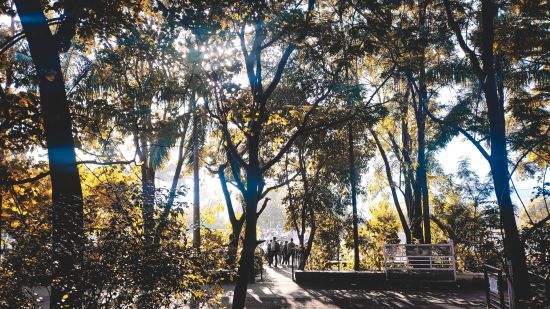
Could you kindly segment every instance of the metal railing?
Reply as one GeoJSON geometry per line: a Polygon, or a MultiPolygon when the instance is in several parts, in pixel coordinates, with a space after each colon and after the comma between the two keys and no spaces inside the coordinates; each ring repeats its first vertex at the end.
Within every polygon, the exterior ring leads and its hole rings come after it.
{"type": "Polygon", "coordinates": [[[454,255],[454,248],[452,243],[446,244],[384,244],[384,261],[387,280],[392,272],[406,273],[411,272],[417,274],[420,272],[435,272],[444,271],[452,273],[452,281],[456,280],[456,263],[454,255]]]}
{"type": "Polygon", "coordinates": [[[550,308],[550,279],[531,273],[529,273],[530,289],[531,296],[523,305],[519,306],[518,301],[514,296],[512,284],[501,269],[488,265],[484,265],[484,269],[486,292],[486,298],[487,308],[492,308],[505,309],[522,308],[525,306],[529,306],[529,308],[550,308]]]}
{"type": "Polygon", "coordinates": [[[505,281],[503,278],[502,270],[485,264],[484,269],[484,274],[486,290],[486,301],[488,309],[495,308],[501,309],[508,308],[508,305],[504,297],[504,287],[505,281]]]}

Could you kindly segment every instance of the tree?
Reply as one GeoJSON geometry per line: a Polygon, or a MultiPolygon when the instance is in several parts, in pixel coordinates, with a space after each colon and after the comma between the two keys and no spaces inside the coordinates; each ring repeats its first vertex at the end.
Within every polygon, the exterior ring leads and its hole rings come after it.
{"type": "Polygon", "coordinates": [[[125,14],[127,31],[117,36],[114,42],[104,39],[101,45],[95,46],[96,64],[75,93],[74,98],[81,103],[77,106],[82,127],[91,129],[82,136],[82,142],[97,146],[98,158],[102,160],[116,160],[120,155],[117,147],[130,137],[135,151],[133,160],[122,159],[121,162],[138,164],[141,177],[141,209],[144,244],[144,250],[140,260],[140,268],[143,293],[138,303],[146,307],[152,306],[153,290],[157,282],[155,269],[158,265],[160,243],[176,198],[179,192],[178,184],[185,160],[189,158],[189,150],[199,136],[199,123],[196,117],[195,98],[198,59],[196,53],[180,49],[177,39],[180,34],[171,24],[169,19],[163,18],[160,14],[150,11],[142,15],[130,11],[125,14]],[[178,148],[177,160],[169,192],[169,198],[163,203],[158,202],[157,172],[169,160],[173,146],[178,148]],[[193,122],[192,129],[188,129],[192,118],[193,122]],[[157,217],[157,209],[161,212],[157,217]]]}
{"type": "Polygon", "coordinates": [[[345,140],[343,134],[345,130],[331,130],[305,135],[298,139],[291,151],[286,155],[285,166],[286,197],[284,199],[287,215],[287,228],[296,230],[298,237],[298,242],[301,253],[301,259],[297,267],[303,271],[316,241],[316,235],[319,221],[323,221],[323,217],[342,212],[349,203],[345,202],[346,198],[338,193],[349,192],[345,182],[341,181],[344,172],[348,166],[339,159],[346,154],[345,140]],[[331,150],[327,150],[330,144],[331,150]],[[306,232],[308,237],[306,242],[306,232]]]}
{"type": "MultiPolygon", "coordinates": [[[[245,208],[245,232],[233,302],[233,308],[242,308],[245,302],[247,282],[253,263],[254,251],[258,243],[256,236],[256,225],[258,214],[258,203],[271,189],[265,187],[264,176],[275,164],[279,162],[298,137],[306,131],[311,130],[309,120],[318,107],[329,95],[338,75],[338,61],[311,64],[317,66],[322,66],[329,78],[316,85],[312,83],[285,83],[287,87],[312,96],[305,96],[298,102],[290,102],[279,89],[285,72],[289,70],[288,64],[293,63],[297,71],[304,75],[304,69],[297,56],[291,57],[295,50],[307,49],[294,43],[297,39],[301,43],[309,34],[308,29],[313,21],[314,1],[310,1],[306,9],[291,9],[291,3],[279,3],[269,7],[266,3],[235,5],[231,16],[239,16],[231,22],[235,25],[233,31],[239,40],[249,88],[245,91],[234,85],[222,85],[219,77],[212,73],[213,92],[207,106],[211,115],[219,125],[228,162],[237,186],[243,197],[245,208]],[[273,130],[278,127],[284,130],[281,135],[282,141],[275,141],[274,146],[286,140],[275,152],[274,156],[264,157],[268,154],[263,149],[275,140],[265,138],[276,134],[273,130]],[[271,71],[263,69],[267,64],[262,61],[262,55],[270,50],[283,52],[271,71]],[[293,116],[292,127],[274,120],[280,117],[279,112],[293,116]],[[251,43],[247,38],[247,25],[251,25],[253,30],[251,43]],[[266,22],[269,18],[282,23],[273,25],[266,22]],[[263,80],[270,77],[271,81],[264,87],[263,80]],[[280,18],[274,18],[281,13],[286,13],[280,18]],[[278,33],[277,29],[286,29],[278,33]],[[237,128],[230,127],[229,122],[237,128]]],[[[319,55],[303,54],[310,57],[319,55]]]]}
{"type": "Polygon", "coordinates": [[[74,147],[73,131],[69,107],[66,96],[64,80],[60,65],[59,52],[67,50],[70,41],[75,32],[75,25],[78,14],[78,7],[70,1],[64,9],[63,23],[55,35],[51,34],[41,3],[37,1],[15,1],[18,13],[36,69],[40,77],[39,87],[44,129],[48,151],[50,177],[52,185],[53,225],[52,235],[53,239],[52,292],[51,307],[56,308],[66,304],[72,307],[80,307],[82,292],[78,270],[82,267],[83,227],[82,192],[74,147]]]}
{"type": "Polygon", "coordinates": [[[455,176],[445,175],[439,175],[434,183],[435,192],[433,199],[434,208],[432,217],[432,221],[436,227],[434,231],[434,239],[453,240],[458,269],[479,272],[483,268],[478,261],[484,261],[492,265],[503,265],[502,242],[499,237],[498,209],[490,197],[493,190],[490,179],[481,180],[477,174],[471,170],[469,160],[464,159],[459,162],[458,170],[455,176]]]}
{"type": "MultiPolygon", "coordinates": [[[[493,0],[480,0],[479,11],[481,18],[476,25],[476,30],[480,37],[478,44],[482,56],[478,56],[475,50],[471,48],[462,33],[461,26],[461,20],[457,20],[455,16],[455,8],[459,7],[459,12],[464,12],[466,8],[453,2],[446,0],[444,2],[448,25],[459,45],[469,61],[471,71],[477,80],[484,95],[489,131],[490,153],[472,135],[462,128],[455,125],[452,128],[463,134],[467,139],[473,143],[490,165],[496,197],[498,202],[502,227],[504,231],[504,247],[508,268],[515,294],[519,300],[527,299],[529,294],[529,280],[524,247],[520,239],[516,223],[510,188],[510,174],[508,168],[508,155],[505,114],[504,81],[504,53],[497,46],[495,26],[499,8],[493,0]]],[[[437,119],[432,114],[431,119],[437,119]]],[[[447,124],[440,120],[440,124],[447,124]]]]}
{"type": "Polygon", "coordinates": [[[409,225],[406,219],[400,204],[399,199],[397,195],[396,184],[394,183],[390,164],[389,160],[378,136],[373,129],[368,129],[374,139],[380,154],[383,160],[387,179],[389,184],[393,201],[402,227],[404,232],[407,244],[412,243],[410,230],[409,225]]]}
{"type": "Polygon", "coordinates": [[[399,243],[399,239],[397,234],[399,223],[394,211],[390,210],[389,204],[385,201],[381,201],[381,202],[370,207],[370,211],[372,218],[367,221],[365,226],[361,229],[361,238],[363,238],[365,243],[364,256],[368,256],[370,259],[362,259],[363,263],[367,269],[371,269],[382,270],[384,266],[384,244],[392,244],[399,243]]]}

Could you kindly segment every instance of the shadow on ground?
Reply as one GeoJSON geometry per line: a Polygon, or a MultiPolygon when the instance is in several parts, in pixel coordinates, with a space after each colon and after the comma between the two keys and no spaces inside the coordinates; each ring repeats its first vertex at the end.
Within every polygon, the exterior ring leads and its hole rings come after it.
{"type": "MultiPolygon", "coordinates": [[[[291,269],[286,267],[266,268],[264,281],[249,285],[246,303],[246,308],[365,308],[483,308],[485,297],[483,289],[475,288],[466,289],[451,285],[432,286],[428,287],[417,285],[409,285],[405,287],[389,287],[377,288],[372,285],[367,286],[338,286],[333,284],[329,286],[322,282],[314,284],[296,284],[291,278],[291,269]]],[[[224,305],[230,307],[233,295],[233,285],[225,285],[226,292],[222,300],[224,305]]]]}

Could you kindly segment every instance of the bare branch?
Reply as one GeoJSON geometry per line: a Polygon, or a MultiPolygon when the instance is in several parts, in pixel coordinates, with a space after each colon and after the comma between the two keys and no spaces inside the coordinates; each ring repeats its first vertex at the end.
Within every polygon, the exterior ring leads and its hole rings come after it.
{"type": "Polygon", "coordinates": [[[260,209],[257,213],[257,216],[258,218],[265,209],[269,200],[271,199],[267,198],[266,198],[263,203],[260,209]]]}
{"type": "Polygon", "coordinates": [[[286,185],[294,180],[299,174],[297,172],[295,175],[290,178],[288,178],[284,181],[274,186],[270,187],[269,187],[260,195],[260,199],[263,198],[270,192],[286,185]]]}
{"type": "Polygon", "coordinates": [[[5,184],[7,186],[19,185],[23,184],[30,183],[37,181],[48,176],[49,176],[49,171],[40,173],[37,175],[29,178],[17,180],[10,180],[8,179],[5,184]]]}

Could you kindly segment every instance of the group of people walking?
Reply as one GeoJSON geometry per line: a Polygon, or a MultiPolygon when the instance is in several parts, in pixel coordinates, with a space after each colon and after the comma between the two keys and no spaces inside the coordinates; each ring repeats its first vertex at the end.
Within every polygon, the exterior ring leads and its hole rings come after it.
{"type": "Polygon", "coordinates": [[[269,241],[267,248],[267,253],[268,263],[270,267],[274,264],[274,267],[278,267],[279,261],[281,265],[289,265],[289,260],[293,257],[295,249],[295,243],[291,237],[290,241],[285,240],[284,243],[282,241],[278,241],[276,237],[269,241]]]}

